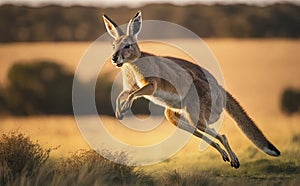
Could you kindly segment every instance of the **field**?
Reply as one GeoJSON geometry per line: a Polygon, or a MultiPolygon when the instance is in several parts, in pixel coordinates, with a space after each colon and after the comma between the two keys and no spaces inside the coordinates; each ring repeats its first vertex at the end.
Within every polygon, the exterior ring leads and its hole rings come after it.
{"type": "MultiPolygon", "coordinates": [[[[250,185],[257,184],[263,185],[268,184],[295,185],[299,182],[300,170],[300,161],[299,157],[300,151],[300,116],[285,116],[280,109],[280,97],[284,89],[288,87],[300,88],[300,55],[299,51],[300,45],[300,40],[270,39],[207,39],[205,41],[215,55],[223,72],[226,88],[237,98],[267,137],[281,150],[282,154],[279,158],[269,157],[258,150],[254,146],[241,132],[227,115],[226,116],[220,132],[226,134],[234,151],[240,159],[241,167],[235,171],[228,163],[224,163],[220,156],[214,149],[210,148],[202,152],[198,152],[200,139],[192,138],[186,146],[173,157],[155,165],[140,167],[146,172],[151,175],[157,180],[161,179],[168,183],[177,185],[188,184],[198,184],[197,180],[201,180],[205,183],[213,184],[214,179],[216,184],[226,183],[230,184],[241,183],[250,185]]],[[[14,130],[25,133],[45,147],[60,147],[50,153],[53,160],[63,157],[68,157],[70,152],[80,149],[89,149],[76,124],[74,117],[70,116],[53,116],[15,117],[8,116],[1,117],[0,132],[5,133],[14,130]]],[[[0,71],[1,85],[6,83],[5,75],[9,67],[15,62],[21,60],[25,63],[37,59],[51,59],[61,63],[71,70],[75,70],[81,56],[90,43],[19,43],[17,44],[0,44],[0,58],[1,67],[0,71]]],[[[160,139],[166,133],[175,129],[165,121],[159,128],[155,137],[147,135],[132,133],[114,118],[104,117],[107,130],[113,133],[117,138],[130,144],[144,145],[160,139]]],[[[142,48],[163,55],[175,55],[180,56],[183,55],[171,49],[163,51],[145,44],[142,48]]],[[[183,45],[193,46],[195,41],[183,40],[183,45]]],[[[117,70],[111,68],[109,63],[105,69],[117,74],[117,70]]],[[[197,48],[191,49],[197,51],[197,48]]]]}

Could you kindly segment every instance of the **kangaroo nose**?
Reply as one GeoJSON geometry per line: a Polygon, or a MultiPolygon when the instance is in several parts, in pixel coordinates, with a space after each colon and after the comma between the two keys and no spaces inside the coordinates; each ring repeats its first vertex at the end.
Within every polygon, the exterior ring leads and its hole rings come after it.
{"type": "Polygon", "coordinates": [[[117,62],[118,58],[118,56],[117,55],[113,55],[112,58],[113,62],[117,62]]]}

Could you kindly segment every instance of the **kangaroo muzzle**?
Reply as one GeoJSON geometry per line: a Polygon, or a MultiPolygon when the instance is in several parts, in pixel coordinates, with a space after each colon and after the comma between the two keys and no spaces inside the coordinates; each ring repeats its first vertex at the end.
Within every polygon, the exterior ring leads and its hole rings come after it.
{"type": "Polygon", "coordinates": [[[115,53],[112,57],[112,63],[118,67],[121,67],[123,65],[122,60],[120,60],[122,61],[118,63],[119,59],[119,57],[118,53],[115,53]]]}
{"type": "Polygon", "coordinates": [[[119,58],[119,52],[115,52],[117,53],[113,54],[112,59],[112,63],[117,66],[119,67],[123,65],[122,64],[118,64],[119,58]]]}
{"type": "Polygon", "coordinates": [[[118,56],[117,55],[113,55],[112,57],[112,61],[115,63],[117,63],[118,59],[118,56]]]}

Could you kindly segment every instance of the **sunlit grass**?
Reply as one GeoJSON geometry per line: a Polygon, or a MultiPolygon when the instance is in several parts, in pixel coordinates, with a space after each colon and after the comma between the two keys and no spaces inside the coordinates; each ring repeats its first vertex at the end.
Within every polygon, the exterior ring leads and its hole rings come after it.
{"type": "MultiPolygon", "coordinates": [[[[29,137],[24,134],[13,132],[15,133],[3,134],[0,141],[1,147],[0,183],[7,185],[31,185],[35,184],[58,185],[142,185],[230,185],[234,184],[251,185],[255,184],[264,185],[294,185],[299,181],[300,171],[300,161],[298,157],[300,152],[299,143],[294,141],[295,136],[290,136],[290,149],[282,152],[282,157],[278,158],[273,158],[256,156],[255,153],[260,153],[250,147],[241,156],[243,160],[243,166],[236,170],[221,162],[220,157],[214,155],[215,151],[208,151],[198,155],[199,157],[189,163],[189,160],[178,162],[186,157],[174,157],[159,164],[146,167],[137,167],[118,164],[104,158],[92,150],[76,150],[67,157],[57,159],[47,158],[53,149],[43,149],[37,142],[33,142],[29,137]],[[11,159],[12,155],[14,155],[15,159],[11,159]],[[251,156],[251,159],[244,158],[251,156]],[[205,159],[205,162],[199,158],[205,159]]],[[[123,161],[121,162],[126,163],[128,157],[125,152],[113,153],[106,151],[110,156],[123,161]]]]}
{"type": "MultiPolygon", "coordinates": [[[[300,129],[299,125],[300,117],[296,116],[292,118],[281,116],[274,119],[268,117],[260,118],[259,126],[268,138],[280,149],[282,153],[280,157],[270,157],[259,150],[244,136],[231,119],[226,116],[220,132],[226,134],[233,149],[239,158],[241,166],[238,170],[230,167],[229,163],[223,161],[218,152],[212,148],[208,148],[202,152],[198,151],[200,139],[193,137],[185,147],[174,156],[160,163],[149,166],[138,167],[138,170],[142,170],[146,177],[146,181],[150,179],[150,183],[168,185],[185,183],[190,184],[206,183],[218,185],[227,184],[245,184],[249,185],[254,184],[280,184],[287,183],[293,185],[299,180],[300,172],[300,144],[299,139],[300,129]],[[178,177],[176,183],[172,181],[174,176],[178,177]],[[271,122],[272,127],[268,126],[271,122]]],[[[34,141],[38,141],[44,148],[59,147],[58,149],[51,151],[50,158],[45,164],[47,168],[40,168],[38,178],[32,178],[46,181],[53,174],[52,170],[56,162],[66,162],[80,156],[80,154],[75,150],[84,148],[88,152],[90,148],[86,143],[81,135],[74,119],[72,116],[53,116],[49,117],[39,117],[3,118],[0,127],[1,132],[8,132],[15,129],[26,133],[34,141]]],[[[127,137],[127,142],[133,142],[137,140],[133,135],[126,135],[127,128],[118,123],[115,118],[108,117],[104,117],[104,119],[112,131],[123,138],[127,137]]],[[[94,174],[87,170],[91,170],[98,172],[92,168],[85,168],[81,167],[82,171],[78,174],[72,173],[73,177],[66,177],[55,174],[56,183],[61,183],[70,184],[72,181],[82,183],[81,179],[89,182],[79,175],[94,174]]],[[[77,159],[82,163],[76,165],[78,171],[78,165],[91,165],[89,158],[86,154],[77,159]]],[[[169,131],[168,127],[162,127],[160,131],[162,133],[169,131]]],[[[25,178],[20,177],[19,183],[25,178]]],[[[167,122],[162,125],[169,125],[167,122]]],[[[158,140],[162,137],[158,135],[158,140]]]]}

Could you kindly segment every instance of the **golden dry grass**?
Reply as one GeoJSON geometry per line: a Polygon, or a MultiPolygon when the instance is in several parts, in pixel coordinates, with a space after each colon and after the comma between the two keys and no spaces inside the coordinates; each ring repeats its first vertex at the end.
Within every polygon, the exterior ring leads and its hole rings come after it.
{"type": "MultiPolygon", "coordinates": [[[[51,156],[55,158],[66,157],[72,152],[78,149],[90,149],[80,132],[73,117],[69,116],[50,116],[50,117],[6,118],[1,118],[1,122],[0,129],[1,133],[16,130],[23,132],[32,138],[32,140],[37,140],[43,147],[55,147],[59,145],[61,147],[51,152],[51,156]]],[[[257,152],[256,147],[243,135],[230,118],[226,116],[222,127],[221,132],[227,135],[233,150],[234,150],[240,159],[242,168],[245,163],[261,159],[278,160],[282,159],[286,160],[290,158],[288,152],[300,152],[299,143],[293,143],[294,138],[300,135],[300,129],[299,124],[300,116],[290,118],[285,116],[268,117],[257,119],[259,127],[265,134],[282,152],[282,156],[279,158],[270,157],[259,151],[257,152]]],[[[160,170],[171,169],[183,170],[186,171],[190,169],[203,169],[219,167],[231,170],[228,163],[224,163],[217,151],[212,148],[208,148],[203,152],[198,151],[200,140],[193,137],[185,147],[181,151],[171,158],[159,164],[144,167],[144,169],[150,172],[156,172],[160,170]]],[[[156,143],[165,138],[168,133],[175,128],[165,121],[160,127],[149,133],[156,134],[155,136],[131,131],[114,118],[106,117],[101,117],[104,121],[106,129],[118,139],[128,144],[137,146],[144,145],[148,145],[152,143],[156,143]]]]}
{"type": "Polygon", "coordinates": [[[53,150],[51,153],[52,156],[57,157],[63,157],[67,156],[72,152],[79,149],[89,148],[87,144],[81,135],[74,118],[70,116],[45,116],[41,117],[1,117],[0,131],[1,133],[5,132],[16,131],[23,133],[31,137],[32,141],[37,140],[42,146],[47,147],[52,147],[54,148],[60,146],[57,150],[53,150]]]}
{"type": "MultiPolygon", "coordinates": [[[[241,103],[258,124],[258,125],[266,135],[280,150],[287,151],[295,148],[295,144],[291,143],[292,137],[300,135],[300,116],[288,117],[283,115],[280,111],[280,96],[283,89],[290,86],[295,87],[300,87],[300,54],[298,51],[300,47],[300,40],[269,39],[265,40],[231,39],[207,39],[206,42],[215,55],[222,69],[227,88],[241,103]]],[[[19,118],[7,117],[1,118],[0,131],[5,132],[12,130],[16,130],[27,133],[32,139],[37,140],[45,147],[51,147],[62,146],[57,150],[52,152],[53,157],[67,156],[68,153],[80,148],[89,148],[81,135],[77,126],[75,120],[72,116],[46,116],[44,117],[27,117],[19,118]]],[[[90,43],[21,43],[19,44],[1,44],[0,49],[1,67],[0,71],[2,84],[5,82],[5,74],[10,65],[19,60],[50,59],[60,62],[72,70],[76,68],[81,56],[90,43]]],[[[155,171],[167,166],[174,168],[208,166],[230,166],[222,162],[221,157],[211,148],[200,154],[198,150],[199,140],[194,138],[188,144],[188,145],[169,161],[150,167],[148,171],[155,171]]],[[[149,144],[156,140],[160,140],[166,132],[170,131],[174,129],[165,122],[159,129],[161,134],[154,137],[149,135],[131,133],[115,119],[106,117],[107,129],[113,133],[121,140],[137,145],[149,144]]],[[[227,134],[232,147],[237,154],[241,159],[241,163],[243,167],[243,161],[247,161],[248,154],[248,150],[254,147],[227,116],[220,132],[227,134]]],[[[171,49],[164,51],[148,46],[144,46],[146,49],[162,55],[178,55],[177,51],[171,49]]],[[[192,46],[194,41],[183,40],[181,44],[192,46]]],[[[258,153],[257,157],[264,158],[268,158],[262,153],[258,153]]],[[[192,49],[197,52],[197,48],[192,49]]],[[[118,72],[115,68],[113,72],[118,72]]]]}

